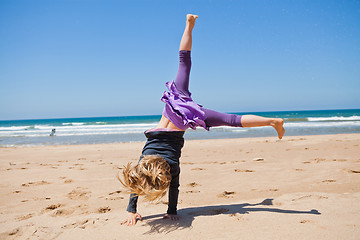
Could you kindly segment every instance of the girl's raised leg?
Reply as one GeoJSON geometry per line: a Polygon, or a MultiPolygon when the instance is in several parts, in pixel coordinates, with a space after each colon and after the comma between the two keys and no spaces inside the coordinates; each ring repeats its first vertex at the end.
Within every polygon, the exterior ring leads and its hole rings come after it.
{"type": "Polygon", "coordinates": [[[187,96],[191,95],[189,91],[189,79],[191,67],[191,60],[192,38],[192,31],[195,25],[195,21],[198,17],[197,15],[189,14],[187,15],[186,26],[180,43],[179,52],[179,66],[177,75],[174,82],[178,90],[180,91],[187,96]]]}
{"type": "Polygon", "coordinates": [[[278,134],[279,140],[284,136],[285,130],[283,127],[283,119],[279,118],[268,118],[255,115],[239,115],[222,113],[211,110],[210,109],[202,108],[204,112],[206,117],[205,122],[208,127],[222,126],[243,127],[251,127],[270,126],[274,127],[278,134]]]}
{"type": "Polygon", "coordinates": [[[187,17],[186,26],[181,40],[179,50],[180,51],[184,50],[191,51],[192,45],[192,31],[195,25],[195,22],[198,17],[197,15],[189,14],[187,14],[187,17]]]}
{"type": "Polygon", "coordinates": [[[253,127],[268,126],[272,126],[277,131],[279,139],[283,139],[282,138],[285,132],[285,130],[283,126],[284,121],[280,118],[271,118],[263,117],[255,115],[243,115],[241,119],[241,123],[243,127],[253,127]]]}

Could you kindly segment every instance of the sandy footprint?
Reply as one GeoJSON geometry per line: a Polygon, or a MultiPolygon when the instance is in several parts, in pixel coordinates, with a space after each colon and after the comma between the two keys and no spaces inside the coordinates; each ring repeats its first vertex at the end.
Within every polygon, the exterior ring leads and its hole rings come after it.
{"type": "Polygon", "coordinates": [[[58,217],[70,215],[76,210],[74,209],[58,209],[52,213],[51,216],[54,217],[58,217]]]}
{"type": "Polygon", "coordinates": [[[48,206],[42,211],[49,211],[54,210],[64,205],[61,204],[53,204],[48,206]]]}
{"type": "Polygon", "coordinates": [[[195,182],[193,182],[188,184],[185,186],[191,187],[195,187],[200,185],[195,182]]]}
{"type": "Polygon", "coordinates": [[[91,192],[89,191],[84,191],[86,190],[80,187],[77,188],[73,190],[69,193],[66,195],[69,199],[76,200],[78,199],[85,200],[89,199],[91,192]]]}
{"type": "MultiPolygon", "coordinates": [[[[64,225],[61,228],[65,229],[74,228],[80,227],[79,228],[85,229],[87,224],[90,222],[89,219],[84,219],[86,220],[83,220],[76,222],[64,225]]],[[[94,225],[95,221],[95,219],[93,222],[94,225]]]]}
{"type": "Polygon", "coordinates": [[[229,198],[233,197],[234,194],[235,196],[235,192],[231,191],[224,191],[224,192],[218,195],[217,196],[221,198],[229,198]]]}
{"type": "Polygon", "coordinates": [[[98,209],[98,213],[105,213],[111,211],[111,208],[107,206],[105,207],[101,207],[98,209]]]}
{"type": "Polygon", "coordinates": [[[64,205],[59,203],[60,204],[53,204],[48,206],[40,212],[42,213],[47,212],[51,212],[50,216],[55,217],[64,216],[72,214],[75,210],[76,209],[64,209],[66,208],[58,209],[65,206],[64,205]]]}

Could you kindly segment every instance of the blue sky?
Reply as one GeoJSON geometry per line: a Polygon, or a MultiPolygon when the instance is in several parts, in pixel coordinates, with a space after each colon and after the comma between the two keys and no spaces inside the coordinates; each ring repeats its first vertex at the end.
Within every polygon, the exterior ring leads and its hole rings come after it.
{"type": "Polygon", "coordinates": [[[214,110],[228,112],[360,108],[360,1],[319,1],[286,1],[257,0],[239,1],[165,1],[55,0],[38,1],[1,0],[0,5],[0,119],[15,119],[77,117],[161,114],[163,104],[160,100],[166,81],[172,80],[176,76],[178,61],[178,46],[184,28],[186,12],[200,15],[193,34],[192,66],[190,89],[196,102],[214,110]]]}

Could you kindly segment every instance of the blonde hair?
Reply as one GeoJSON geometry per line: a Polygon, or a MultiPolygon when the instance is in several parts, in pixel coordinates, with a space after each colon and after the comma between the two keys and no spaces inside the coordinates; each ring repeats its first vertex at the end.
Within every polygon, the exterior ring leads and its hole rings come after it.
{"type": "Polygon", "coordinates": [[[122,172],[123,176],[123,181],[117,174],[117,177],[121,184],[127,189],[129,193],[133,193],[139,196],[144,195],[146,200],[151,201],[162,198],[166,193],[171,181],[172,177],[170,171],[170,166],[165,159],[158,155],[144,155],[137,165],[136,164],[133,168],[130,162],[124,168],[122,172]]]}

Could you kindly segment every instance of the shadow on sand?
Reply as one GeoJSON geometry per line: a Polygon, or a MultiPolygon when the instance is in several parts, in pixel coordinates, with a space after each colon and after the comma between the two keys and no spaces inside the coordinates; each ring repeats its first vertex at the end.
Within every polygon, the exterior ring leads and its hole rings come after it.
{"type": "Polygon", "coordinates": [[[176,221],[172,221],[168,219],[163,219],[163,214],[151,215],[142,218],[145,220],[145,226],[151,226],[150,230],[143,234],[165,233],[169,233],[179,229],[192,228],[192,223],[195,217],[202,216],[210,216],[224,214],[248,214],[251,212],[269,212],[291,214],[311,214],[320,215],[321,213],[314,209],[307,211],[288,210],[276,208],[262,207],[255,207],[258,206],[269,206],[273,205],[273,199],[266,199],[260,203],[254,204],[245,203],[243,204],[219,205],[199,207],[190,208],[186,208],[178,210],[178,215],[180,215],[180,220],[176,221]]]}

